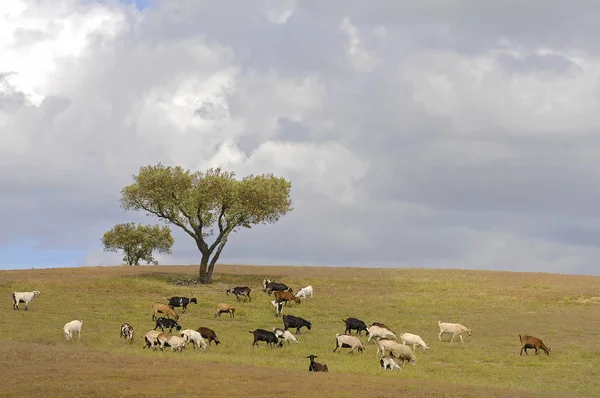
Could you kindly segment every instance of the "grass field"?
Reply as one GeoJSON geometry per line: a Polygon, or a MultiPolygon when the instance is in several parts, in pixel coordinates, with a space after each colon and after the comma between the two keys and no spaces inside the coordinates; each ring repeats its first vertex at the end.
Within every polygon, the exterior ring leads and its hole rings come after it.
{"type": "Polygon", "coordinates": [[[212,286],[175,286],[171,280],[195,277],[198,266],[87,267],[83,268],[0,271],[0,367],[3,381],[0,396],[239,396],[313,396],[317,392],[329,397],[440,396],[466,397],[600,396],[600,278],[588,276],[453,270],[234,266],[219,265],[212,286]],[[381,372],[373,344],[362,354],[333,353],[335,334],[344,332],[343,318],[353,316],[369,324],[377,320],[390,326],[399,334],[403,332],[419,333],[431,348],[426,352],[416,349],[417,366],[405,366],[402,371],[381,372]],[[189,304],[188,311],[179,318],[183,328],[211,327],[223,343],[204,352],[188,348],[181,353],[142,350],[143,334],[154,328],[151,305],[173,295],[196,296],[200,304],[189,304]],[[298,335],[299,343],[282,348],[252,347],[252,336],[248,331],[283,326],[260,285],[265,277],[299,288],[311,284],[315,289],[314,300],[284,308],[284,312],[311,320],[313,328],[298,335]],[[235,303],[235,296],[223,293],[226,286],[252,286],[253,302],[238,305],[234,320],[225,315],[214,320],[215,303],[235,303]],[[451,344],[449,335],[439,342],[437,320],[462,323],[473,330],[472,336],[451,344]],[[520,355],[519,333],[540,337],[553,350],[550,355],[520,355]],[[39,289],[42,295],[31,302],[28,311],[12,311],[11,291],[28,291],[39,289]],[[71,343],[64,340],[61,327],[72,319],[83,319],[82,341],[71,343]],[[307,354],[318,354],[319,362],[328,364],[329,374],[309,374],[307,354]],[[119,327],[125,321],[135,326],[136,335],[132,346],[119,339],[119,327]]]}

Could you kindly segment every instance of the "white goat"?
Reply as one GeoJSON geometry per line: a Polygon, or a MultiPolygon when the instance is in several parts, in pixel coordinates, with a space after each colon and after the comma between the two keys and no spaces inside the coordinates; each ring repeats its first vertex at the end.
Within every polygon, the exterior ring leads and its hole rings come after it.
{"type": "Polygon", "coordinates": [[[408,333],[403,333],[400,337],[403,343],[403,344],[407,345],[408,344],[412,344],[413,348],[413,350],[415,350],[417,345],[423,347],[424,352],[425,351],[429,349],[429,348],[425,342],[424,342],[420,336],[414,334],[408,333]]]}
{"type": "Polygon", "coordinates": [[[175,336],[162,332],[158,335],[157,339],[160,344],[160,347],[162,351],[165,345],[169,345],[174,352],[176,350],[181,352],[185,346],[187,342],[187,335],[184,334],[183,337],[175,336]]]}
{"type": "Polygon", "coordinates": [[[368,340],[370,343],[371,339],[374,339],[378,340],[382,339],[397,340],[397,336],[394,333],[387,329],[374,325],[367,328],[367,331],[369,335],[368,340]]]}
{"type": "Polygon", "coordinates": [[[204,350],[206,350],[208,347],[205,341],[200,333],[194,330],[190,329],[186,329],[179,332],[182,338],[185,334],[186,335],[189,342],[191,342],[194,349],[196,348],[196,345],[204,350]]]}
{"type": "Polygon", "coordinates": [[[416,363],[416,358],[409,346],[404,345],[399,343],[395,341],[387,340],[377,340],[378,348],[378,352],[382,351],[381,352],[381,357],[385,357],[386,351],[389,351],[391,357],[395,358],[399,360],[403,363],[406,361],[414,366],[416,363]]]}
{"type": "Polygon", "coordinates": [[[150,347],[154,349],[159,345],[158,338],[161,332],[155,330],[151,330],[144,336],[145,342],[143,348],[148,347],[150,347]]]}
{"type": "Polygon", "coordinates": [[[296,297],[301,298],[310,299],[308,298],[312,299],[313,293],[313,289],[312,285],[309,285],[299,290],[297,294],[296,293],[296,297]]]}
{"type": "Polygon", "coordinates": [[[63,328],[65,337],[68,342],[69,340],[73,341],[73,335],[76,331],[78,335],[78,340],[80,340],[80,336],[82,324],[83,320],[73,320],[73,321],[66,323],[63,328]]]}
{"type": "Polygon", "coordinates": [[[293,341],[297,344],[298,344],[298,339],[292,333],[287,330],[285,330],[278,328],[273,328],[273,331],[278,338],[283,338],[290,346],[290,340],[293,341]]]}
{"type": "Polygon", "coordinates": [[[336,346],[333,351],[334,352],[339,349],[339,352],[341,352],[341,348],[350,348],[348,353],[352,353],[357,348],[359,352],[363,352],[365,348],[362,344],[358,337],[345,334],[341,334],[337,333],[336,336],[336,346]]]}
{"type": "Polygon", "coordinates": [[[276,315],[278,315],[282,314],[285,303],[286,302],[282,301],[271,300],[270,303],[274,306],[276,311],[276,315]]]}
{"type": "Polygon", "coordinates": [[[388,370],[387,369],[389,368],[390,370],[399,369],[397,370],[402,370],[401,368],[396,361],[392,358],[389,357],[385,357],[380,359],[380,369],[388,370]]]}
{"type": "Polygon", "coordinates": [[[25,310],[28,310],[28,303],[35,297],[39,296],[40,292],[38,290],[34,290],[31,292],[14,292],[12,293],[13,303],[13,308],[14,310],[18,310],[19,303],[21,302],[25,303],[25,310]]]}
{"type": "Polygon", "coordinates": [[[460,338],[462,343],[464,343],[462,336],[463,333],[468,332],[468,335],[471,336],[471,329],[468,328],[458,323],[444,323],[438,320],[438,324],[440,329],[439,338],[440,342],[442,335],[446,333],[453,334],[451,341],[452,343],[457,334],[460,338]]]}

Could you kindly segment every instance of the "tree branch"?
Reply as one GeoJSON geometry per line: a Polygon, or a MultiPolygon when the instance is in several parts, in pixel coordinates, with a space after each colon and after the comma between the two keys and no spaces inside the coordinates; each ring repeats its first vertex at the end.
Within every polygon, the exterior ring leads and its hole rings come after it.
{"type": "MultiPolygon", "coordinates": [[[[218,219],[219,235],[210,247],[208,252],[212,253],[215,249],[221,242],[225,235],[225,233],[228,229],[230,225],[223,226],[223,218],[226,210],[226,206],[224,205],[223,205],[218,219]]],[[[229,233],[228,231],[227,234],[229,233]]]]}

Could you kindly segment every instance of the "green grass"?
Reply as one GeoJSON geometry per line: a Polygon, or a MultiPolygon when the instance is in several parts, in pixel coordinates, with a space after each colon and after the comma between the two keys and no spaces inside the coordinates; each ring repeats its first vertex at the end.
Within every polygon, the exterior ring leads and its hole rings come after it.
{"type": "MultiPolygon", "coordinates": [[[[600,300],[596,300],[599,277],[454,270],[324,268],[290,267],[218,266],[212,286],[176,286],[169,282],[175,279],[186,279],[196,275],[197,267],[154,267],[148,266],[12,271],[0,271],[0,297],[6,297],[0,309],[0,338],[12,348],[0,352],[5,361],[3,369],[11,369],[11,352],[19,351],[19,362],[23,369],[34,367],[37,374],[56,372],[56,358],[69,358],[76,370],[68,390],[75,395],[89,394],[92,383],[98,396],[118,394],[144,394],[144,389],[159,382],[144,376],[148,366],[155,363],[184,364],[188,368],[235,369],[236,386],[267,396],[273,372],[288,372],[282,376],[319,391],[331,390],[335,396],[358,396],[375,390],[388,397],[380,383],[388,383],[391,396],[397,387],[410,396],[512,396],[539,395],[600,396],[600,338],[600,300]],[[402,372],[384,372],[379,369],[375,345],[366,344],[368,350],[361,354],[333,353],[335,334],[344,331],[342,319],[351,316],[364,320],[368,324],[377,321],[387,324],[398,333],[407,332],[419,334],[431,346],[429,351],[416,350],[417,366],[404,366],[402,372]],[[142,335],[153,328],[151,305],[174,295],[197,296],[199,304],[191,304],[179,320],[183,328],[211,327],[223,343],[204,352],[188,348],[181,353],[142,350],[142,335]],[[265,277],[284,282],[296,290],[311,283],[315,290],[314,300],[284,308],[284,313],[300,316],[312,322],[313,328],[296,335],[300,342],[280,349],[267,348],[263,343],[253,349],[251,329],[281,327],[283,323],[269,303],[272,298],[261,291],[261,282],[265,277]],[[551,355],[519,355],[519,334],[529,334],[542,338],[552,349],[551,355]],[[439,342],[437,320],[462,323],[473,330],[473,336],[450,343],[450,335],[439,342]],[[31,302],[29,312],[11,310],[11,292],[39,289],[42,295],[31,302]],[[82,340],[75,343],[65,341],[61,327],[72,319],[83,319],[82,340]],[[224,293],[225,286],[252,286],[253,301],[242,304],[224,293]],[[318,361],[328,365],[331,374],[306,376],[310,352],[319,355],[318,361]],[[119,328],[124,321],[132,324],[136,331],[134,345],[119,340],[119,328]],[[220,302],[236,304],[236,316],[231,320],[227,314],[214,319],[215,305],[220,302]],[[105,373],[103,388],[81,374],[87,367],[105,373]],[[126,374],[113,369],[111,357],[133,362],[126,374]]],[[[6,394],[15,395],[24,388],[40,394],[61,395],[51,378],[37,380],[38,386],[18,376],[8,387],[6,394]]],[[[193,380],[216,395],[232,393],[231,386],[220,377],[193,380]]],[[[180,382],[174,394],[184,393],[188,387],[180,382]]],[[[169,391],[155,385],[154,393],[169,395],[169,391]]]]}

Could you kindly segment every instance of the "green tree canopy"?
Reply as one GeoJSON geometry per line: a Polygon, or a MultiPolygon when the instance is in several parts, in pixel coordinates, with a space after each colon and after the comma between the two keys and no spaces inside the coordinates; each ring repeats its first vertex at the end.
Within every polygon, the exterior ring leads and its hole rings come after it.
{"type": "Polygon", "coordinates": [[[199,277],[201,283],[210,283],[215,265],[231,233],[242,227],[249,228],[253,225],[275,223],[282,216],[292,210],[290,197],[291,183],[285,179],[276,177],[271,174],[251,175],[240,180],[236,179],[234,173],[223,171],[219,168],[211,168],[205,172],[185,170],[181,167],[169,167],[160,164],[142,167],[138,175],[133,175],[134,183],[123,188],[121,202],[123,208],[127,210],[142,210],[182,229],[193,238],[202,256],[200,264],[199,277]],[[211,242],[207,242],[212,235],[217,237],[211,242]]]}
{"type": "Polygon", "coordinates": [[[153,251],[155,250],[162,254],[171,254],[171,248],[174,243],[169,226],[151,225],[153,226],[137,224],[132,222],[119,224],[114,227],[103,235],[102,242],[104,246],[104,251],[117,252],[122,250],[124,254],[123,261],[129,265],[139,265],[139,261],[142,260],[149,264],[159,264],[152,256],[153,251]]]}

